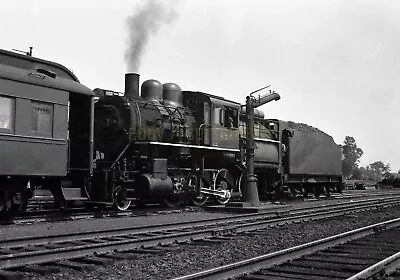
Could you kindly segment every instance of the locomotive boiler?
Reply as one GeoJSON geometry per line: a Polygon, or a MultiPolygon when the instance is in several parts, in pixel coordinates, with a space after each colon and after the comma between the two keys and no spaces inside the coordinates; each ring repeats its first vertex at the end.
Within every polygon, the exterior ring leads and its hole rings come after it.
{"type": "Polygon", "coordinates": [[[179,86],[173,83],[169,83],[162,85],[158,80],[148,80],[143,83],[141,87],[141,97],[139,94],[139,75],[134,73],[130,73],[125,75],[125,93],[123,94],[107,90],[95,89],[94,91],[98,99],[95,105],[95,147],[101,152],[108,155],[113,155],[121,153],[125,147],[133,142],[155,141],[177,143],[191,143],[191,128],[195,123],[194,118],[190,111],[182,106],[182,92],[179,86]]]}

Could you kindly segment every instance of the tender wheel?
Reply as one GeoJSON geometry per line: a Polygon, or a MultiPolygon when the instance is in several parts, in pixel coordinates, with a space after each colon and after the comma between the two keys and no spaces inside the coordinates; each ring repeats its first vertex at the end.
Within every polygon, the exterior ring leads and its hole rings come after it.
{"type": "Polygon", "coordinates": [[[117,209],[121,211],[126,211],[130,206],[132,201],[127,199],[126,196],[126,190],[124,187],[120,186],[114,190],[113,197],[113,206],[117,209]]]}
{"type": "Polygon", "coordinates": [[[10,199],[9,193],[6,191],[2,191],[4,192],[0,192],[0,213],[3,214],[10,212],[10,211],[12,208],[13,203],[12,196],[10,199]]]}
{"type": "Polygon", "coordinates": [[[295,187],[289,187],[288,198],[293,199],[295,199],[297,196],[296,192],[295,187]]]}
{"type": "Polygon", "coordinates": [[[12,205],[12,211],[16,212],[17,213],[21,213],[26,212],[28,204],[28,201],[31,196],[30,195],[29,190],[25,190],[21,192],[16,194],[14,197],[12,205]]]}
{"type": "MultiPolygon", "coordinates": [[[[209,197],[210,196],[201,193],[199,196],[197,196],[193,197],[192,202],[193,204],[197,206],[201,206],[205,204],[208,201],[209,197]]],[[[201,187],[204,187],[205,183],[203,179],[201,179],[200,184],[201,187]]]]}
{"type": "Polygon", "coordinates": [[[323,186],[322,188],[317,186],[317,187],[314,188],[314,196],[315,198],[319,198],[321,194],[325,193],[324,192],[323,186]]]}
{"type": "Polygon", "coordinates": [[[233,181],[232,177],[230,173],[227,169],[223,169],[219,170],[215,178],[214,183],[214,189],[219,190],[227,190],[229,191],[227,196],[223,198],[221,197],[216,197],[216,199],[218,203],[223,205],[227,203],[230,199],[233,188],[233,181]]]}
{"type": "Polygon", "coordinates": [[[325,195],[328,199],[331,195],[331,189],[328,187],[326,187],[325,191],[325,195]]]}
{"type": "Polygon", "coordinates": [[[6,208],[6,204],[5,200],[1,199],[0,200],[0,213],[4,212],[6,208]]]}

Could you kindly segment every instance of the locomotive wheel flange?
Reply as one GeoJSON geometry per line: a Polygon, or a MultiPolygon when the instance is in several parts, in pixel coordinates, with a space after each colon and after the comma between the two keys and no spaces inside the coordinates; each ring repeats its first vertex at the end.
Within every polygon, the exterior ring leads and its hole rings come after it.
{"type": "Polygon", "coordinates": [[[113,206],[117,209],[121,211],[126,211],[130,206],[132,201],[127,199],[126,196],[126,190],[124,187],[120,186],[116,188],[113,193],[113,206]]]}

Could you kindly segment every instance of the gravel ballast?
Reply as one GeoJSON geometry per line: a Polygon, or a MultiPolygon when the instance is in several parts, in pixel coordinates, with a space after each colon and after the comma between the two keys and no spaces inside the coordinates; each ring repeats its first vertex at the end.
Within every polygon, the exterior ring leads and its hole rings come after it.
{"type": "Polygon", "coordinates": [[[231,239],[218,244],[198,246],[194,245],[182,245],[176,246],[170,251],[157,254],[135,254],[135,260],[119,261],[107,266],[99,266],[96,270],[88,272],[79,272],[62,268],[62,272],[44,276],[29,273],[25,273],[25,279],[50,279],[54,280],[81,279],[168,279],[212,268],[291,247],[372,224],[400,217],[400,206],[386,208],[364,212],[328,219],[281,226],[276,228],[268,229],[264,235],[253,234],[235,236],[231,239]]]}

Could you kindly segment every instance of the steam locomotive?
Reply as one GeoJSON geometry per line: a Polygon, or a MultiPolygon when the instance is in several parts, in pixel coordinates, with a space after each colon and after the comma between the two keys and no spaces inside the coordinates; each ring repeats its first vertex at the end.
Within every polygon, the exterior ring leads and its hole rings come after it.
{"type": "MultiPolygon", "coordinates": [[[[245,146],[246,116],[241,104],[202,92],[183,91],[174,83],[161,84],[158,80],[148,80],[142,83],[140,91],[139,75],[131,73],[125,74],[125,93],[97,88],[93,91],[81,84],[76,76],[64,66],[53,62],[0,50],[0,211],[23,211],[36,188],[50,189],[57,205],[64,208],[69,201],[84,201],[92,205],[112,204],[120,210],[127,210],[132,202],[143,203],[154,200],[161,201],[170,206],[176,206],[188,199],[200,206],[213,197],[218,203],[225,204],[234,196],[241,196],[245,190],[245,146]]],[[[330,136],[309,126],[265,118],[262,112],[256,110],[254,128],[256,146],[255,155],[255,165],[260,195],[270,197],[285,193],[313,193],[317,195],[341,190],[341,151],[330,136]]]]}

